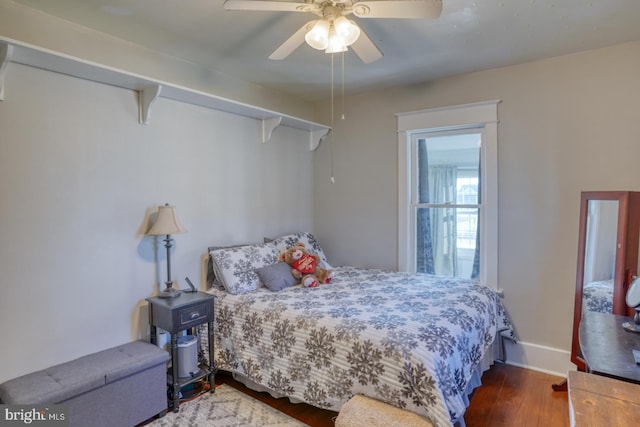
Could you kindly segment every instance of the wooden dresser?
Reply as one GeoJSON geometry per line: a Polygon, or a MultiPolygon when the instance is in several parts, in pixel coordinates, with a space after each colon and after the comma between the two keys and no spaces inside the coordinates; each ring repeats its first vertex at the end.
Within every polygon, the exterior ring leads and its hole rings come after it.
{"type": "Polygon", "coordinates": [[[586,368],[588,372],[621,380],[640,384],[640,366],[635,363],[632,350],[640,350],[640,334],[633,333],[625,331],[622,326],[623,322],[634,321],[628,317],[596,312],[585,312],[580,323],[580,349],[586,363],[586,368]]]}
{"type": "Polygon", "coordinates": [[[568,385],[570,420],[571,427],[624,427],[635,424],[640,412],[640,385],[635,384],[597,375],[576,371],[570,371],[568,377],[568,385]]]}

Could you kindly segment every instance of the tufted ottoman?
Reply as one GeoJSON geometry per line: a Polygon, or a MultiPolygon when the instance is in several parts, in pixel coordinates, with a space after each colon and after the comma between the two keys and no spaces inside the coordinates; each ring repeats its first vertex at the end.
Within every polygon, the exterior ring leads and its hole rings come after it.
{"type": "Polygon", "coordinates": [[[165,415],[167,408],[167,387],[166,364],[170,354],[156,346],[143,341],[136,341],[92,354],[55,366],[10,380],[0,385],[0,402],[7,404],[19,404],[36,405],[48,403],[66,405],[70,426],[85,427],[134,426],[158,414],[165,415]]]}

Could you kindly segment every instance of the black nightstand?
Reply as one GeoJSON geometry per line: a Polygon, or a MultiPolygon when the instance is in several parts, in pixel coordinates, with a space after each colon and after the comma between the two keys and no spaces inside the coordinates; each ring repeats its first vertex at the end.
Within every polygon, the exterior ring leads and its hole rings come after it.
{"type": "Polygon", "coordinates": [[[186,292],[175,298],[167,298],[151,297],[146,299],[149,303],[150,342],[157,345],[157,326],[171,334],[171,356],[172,364],[171,375],[168,375],[168,383],[171,388],[171,397],[173,405],[173,412],[179,412],[180,390],[186,385],[207,377],[211,386],[211,392],[214,392],[215,371],[214,362],[214,339],[213,335],[214,309],[214,295],[198,292],[188,293],[186,292]],[[208,345],[209,365],[199,364],[200,371],[197,375],[187,378],[180,378],[178,374],[178,333],[205,323],[208,325],[208,345]]]}

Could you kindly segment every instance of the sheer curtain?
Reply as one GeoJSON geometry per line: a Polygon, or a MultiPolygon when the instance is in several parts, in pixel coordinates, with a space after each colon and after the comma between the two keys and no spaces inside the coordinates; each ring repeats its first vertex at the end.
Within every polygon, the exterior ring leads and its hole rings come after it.
{"type": "MultiPolygon", "coordinates": [[[[431,239],[434,269],[434,274],[456,277],[458,272],[456,247],[457,243],[456,210],[452,208],[430,208],[431,239]]],[[[443,204],[456,203],[457,177],[457,170],[455,166],[447,165],[439,165],[429,167],[429,185],[430,199],[435,203],[443,204]]]]}
{"type": "MultiPolygon", "coordinates": [[[[481,222],[480,213],[478,210],[475,245],[474,256],[472,267],[471,279],[479,279],[480,275],[480,248],[481,242],[480,238],[481,228],[481,222]]],[[[477,203],[481,203],[482,199],[482,181],[481,164],[479,160],[478,167],[478,173],[477,196],[477,203]]]]}
{"type": "MultiPolygon", "coordinates": [[[[416,271],[425,273],[449,276],[454,276],[458,273],[457,258],[457,246],[456,211],[452,208],[431,208],[418,208],[417,217],[417,256],[416,271]]],[[[427,151],[424,146],[419,152],[420,173],[419,200],[424,203],[443,204],[456,202],[457,178],[457,167],[452,165],[429,165],[427,151]]]]}

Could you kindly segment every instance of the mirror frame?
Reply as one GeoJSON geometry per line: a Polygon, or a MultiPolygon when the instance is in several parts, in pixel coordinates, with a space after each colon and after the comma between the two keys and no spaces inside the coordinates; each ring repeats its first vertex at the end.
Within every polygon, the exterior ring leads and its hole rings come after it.
{"type": "Polygon", "coordinates": [[[616,191],[594,191],[581,193],[577,268],[571,353],[571,360],[580,371],[586,371],[586,364],[581,354],[579,338],[579,328],[582,315],[583,303],[583,288],[586,241],[586,232],[589,202],[595,200],[605,200],[618,201],[618,215],[615,268],[614,277],[613,315],[627,315],[634,310],[627,307],[625,301],[627,290],[631,282],[631,278],[637,275],[639,234],[640,234],[640,192],[616,191]]]}

